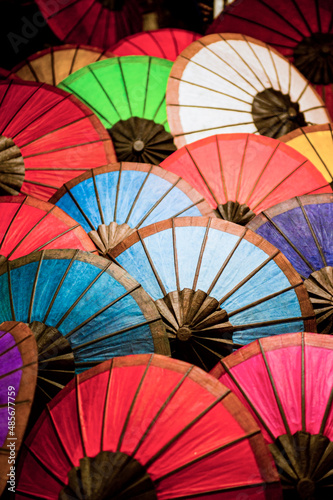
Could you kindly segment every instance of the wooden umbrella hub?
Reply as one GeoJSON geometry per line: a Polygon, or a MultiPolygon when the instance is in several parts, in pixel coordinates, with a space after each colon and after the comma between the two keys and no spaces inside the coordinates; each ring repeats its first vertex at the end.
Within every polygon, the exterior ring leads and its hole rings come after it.
{"type": "Polygon", "coordinates": [[[157,165],[173,152],[176,150],[172,135],[166,131],[163,125],[156,123],[152,120],[139,117],[132,117],[126,120],[119,120],[112,128],[108,130],[114,145],[118,160],[123,161],[149,163],[157,165]]]}
{"type": "Polygon", "coordinates": [[[309,81],[314,84],[325,85],[333,83],[333,34],[329,33],[314,33],[310,36],[304,38],[295,48],[293,52],[294,58],[294,64],[309,81]]]}
{"type": "Polygon", "coordinates": [[[277,467],[284,492],[284,498],[292,500],[325,500],[331,498],[331,493],[333,485],[333,477],[331,473],[333,466],[333,443],[325,436],[321,434],[313,435],[304,431],[299,431],[292,435],[283,435],[278,437],[269,447],[275,461],[277,467]]]}
{"type": "Polygon", "coordinates": [[[156,305],[160,313],[168,334],[172,357],[197,364],[207,370],[212,368],[220,359],[231,353],[233,344],[232,339],[233,327],[229,321],[227,312],[221,308],[218,301],[201,290],[196,291],[186,288],[181,291],[175,291],[168,293],[164,298],[156,300],[156,305]]]}
{"type": "Polygon", "coordinates": [[[15,144],[13,140],[4,136],[0,135],[0,196],[7,196],[9,195],[14,196],[20,193],[21,187],[24,181],[25,171],[24,161],[19,148],[15,144]]]}
{"type": "Polygon", "coordinates": [[[318,333],[329,334],[333,334],[333,267],[327,266],[312,273],[304,282],[305,287],[306,287],[316,315],[317,329],[318,333]]]}
{"type": "Polygon", "coordinates": [[[103,451],[94,457],[85,457],[80,460],[80,466],[72,468],[68,474],[68,485],[63,488],[59,495],[59,500],[71,500],[75,499],[90,500],[102,500],[111,499],[118,500],[128,500],[140,498],[147,500],[156,500],[157,496],[154,484],[146,470],[146,468],[135,459],[122,452],[117,452],[103,451]]]}
{"type": "Polygon", "coordinates": [[[218,214],[225,220],[233,222],[244,226],[254,218],[256,214],[245,204],[241,204],[236,201],[228,201],[227,203],[218,205],[217,210],[218,214]]]}
{"type": "Polygon", "coordinates": [[[293,102],[288,94],[285,94],[272,88],[267,88],[263,91],[258,93],[254,98],[252,105],[252,115],[254,123],[260,134],[274,138],[278,138],[296,129],[307,125],[304,115],[300,110],[298,102],[293,102]]]}
{"type": "Polygon", "coordinates": [[[117,224],[116,222],[112,222],[108,225],[103,224],[98,226],[97,230],[90,231],[88,234],[96,246],[100,254],[108,258],[107,253],[119,243],[135,231],[135,230],[125,223],[121,224],[117,224]]]}

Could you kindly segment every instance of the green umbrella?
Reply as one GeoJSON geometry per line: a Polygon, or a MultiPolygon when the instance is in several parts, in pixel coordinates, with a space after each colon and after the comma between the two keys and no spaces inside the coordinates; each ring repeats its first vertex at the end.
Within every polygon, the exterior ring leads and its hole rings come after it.
{"type": "Polygon", "coordinates": [[[158,58],[145,56],[124,56],[105,60],[90,64],[69,76],[58,85],[62,89],[72,93],[93,110],[108,130],[113,141],[119,161],[136,161],[157,164],[170,154],[176,149],[174,145],[167,120],[165,98],[167,82],[173,62],[158,58]]]}

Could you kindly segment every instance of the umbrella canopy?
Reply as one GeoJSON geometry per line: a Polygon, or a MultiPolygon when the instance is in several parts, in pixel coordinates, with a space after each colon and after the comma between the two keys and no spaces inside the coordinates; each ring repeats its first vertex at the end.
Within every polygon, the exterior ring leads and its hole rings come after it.
{"type": "Polygon", "coordinates": [[[15,487],[15,473],[11,467],[15,467],[16,458],[21,444],[26,427],[35,390],[37,373],[37,351],[35,339],[29,328],[22,323],[14,322],[5,322],[0,324],[0,494],[6,489],[15,487]]]}
{"type": "Polygon", "coordinates": [[[0,80],[7,80],[5,79],[9,78],[10,73],[9,71],[2,68],[0,68],[0,80]]]}
{"type": "Polygon", "coordinates": [[[152,500],[209,498],[231,500],[241,493],[249,498],[277,500],[281,498],[281,487],[278,481],[278,476],[258,427],[253,418],[233,394],[215,379],[196,367],[157,355],[143,355],[117,358],[106,362],[77,377],[49,404],[27,440],[20,464],[16,498],[21,499],[31,496],[37,498],[60,499],[81,498],[94,500],[107,498],[152,500]]]}
{"type": "Polygon", "coordinates": [[[145,55],[168,59],[173,62],[181,52],[190,44],[201,37],[202,35],[189,31],[173,28],[165,28],[156,30],[142,32],[137,34],[131,35],[121,40],[111,48],[112,52],[117,56],[141,55],[145,55]]]}
{"type": "Polygon", "coordinates": [[[332,483],[333,418],[332,393],[333,379],[333,339],[326,336],[307,333],[297,333],[258,340],[222,360],[211,373],[236,394],[253,415],[262,431],[277,465],[284,490],[283,498],[290,500],[303,499],[329,500],[332,496],[332,483]]]}
{"type": "Polygon", "coordinates": [[[179,147],[216,133],[241,132],[254,133],[276,138],[302,126],[326,123],[331,120],[322,100],[296,68],[278,52],[264,43],[243,35],[222,33],[207,36],[193,43],[179,55],[172,69],[167,90],[167,112],[171,131],[175,138],[175,144],[179,147]]]}
{"type": "Polygon", "coordinates": [[[133,163],[118,163],[89,171],[66,184],[52,197],[51,202],[57,205],[81,224],[98,248],[100,253],[104,255],[126,237],[137,229],[162,220],[182,215],[201,216],[199,215],[215,216],[213,211],[203,197],[188,184],[179,177],[153,165],[133,163]]]}
{"type": "Polygon", "coordinates": [[[91,64],[72,75],[59,84],[60,88],[72,93],[93,110],[100,119],[109,132],[114,144],[118,160],[157,164],[176,149],[168,126],[166,113],[165,96],[168,77],[173,63],[164,59],[142,56],[128,56],[126,57],[117,57],[91,64]]]}
{"type": "Polygon", "coordinates": [[[73,43],[86,44],[108,49],[119,40],[128,35],[142,30],[142,14],[139,0],[65,0],[51,4],[48,0],[35,0],[38,6],[49,26],[59,39],[67,43],[73,43]]]}
{"type": "Polygon", "coordinates": [[[36,337],[39,359],[39,372],[36,396],[36,413],[73,377],[75,370],[82,370],[111,357],[124,354],[155,352],[169,355],[169,346],[162,321],[153,302],[139,284],[118,266],[98,256],[76,250],[44,250],[13,261],[8,261],[0,267],[0,293],[1,299],[0,320],[20,320],[29,324],[36,337]]]}
{"type": "Polygon", "coordinates": [[[297,197],[270,208],[257,216],[247,226],[280,249],[303,278],[316,314],[318,332],[333,334],[333,309],[332,305],[333,297],[333,229],[332,225],[333,215],[333,194],[318,195],[297,197]]]}
{"type": "Polygon", "coordinates": [[[166,326],[171,346],[171,353],[174,357],[193,362],[207,369],[212,368],[218,359],[231,352],[233,346],[238,347],[259,337],[300,330],[300,326],[306,331],[315,328],[314,313],[301,279],[279,250],[251,231],[238,225],[217,219],[183,217],[160,222],[137,231],[127,238],[109,253],[112,257],[138,280],[155,301],[166,326]]]}
{"type": "Polygon", "coordinates": [[[69,75],[81,68],[91,63],[108,58],[113,57],[112,52],[94,47],[83,45],[71,45],[67,45],[51,47],[36,53],[20,63],[12,69],[12,73],[24,80],[40,82],[44,82],[51,85],[56,85],[69,75]]]}
{"type": "Polygon", "coordinates": [[[47,200],[65,182],[91,168],[115,161],[114,150],[108,134],[96,116],[76,98],[61,90],[45,84],[9,80],[11,81],[0,81],[0,195],[30,194],[42,199],[47,200]]]}
{"type": "Polygon", "coordinates": [[[332,190],[323,176],[305,157],[275,139],[251,134],[221,134],[203,139],[181,148],[161,163],[161,167],[182,177],[202,194],[211,206],[217,210],[222,218],[244,225],[258,213],[277,203],[297,195],[306,194],[310,192],[331,192],[332,190]]]}
{"type": "Polygon", "coordinates": [[[331,124],[326,124],[322,125],[310,126],[298,129],[280,138],[280,140],[292,147],[308,158],[318,169],[329,183],[333,186],[333,133],[331,124]]]}
{"type": "Polygon", "coordinates": [[[207,31],[209,33],[232,32],[253,36],[271,45],[290,60],[299,70],[315,87],[324,100],[333,117],[333,94],[332,90],[333,78],[333,38],[332,3],[328,0],[294,0],[290,2],[276,2],[272,0],[248,0],[244,2],[236,2],[226,8],[207,31]]]}
{"type": "Polygon", "coordinates": [[[0,262],[7,259],[12,260],[23,256],[37,250],[48,249],[71,248],[89,251],[97,253],[96,247],[87,236],[83,228],[74,220],[59,208],[49,203],[34,198],[29,196],[13,196],[11,197],[0,197],[0,262]]]}

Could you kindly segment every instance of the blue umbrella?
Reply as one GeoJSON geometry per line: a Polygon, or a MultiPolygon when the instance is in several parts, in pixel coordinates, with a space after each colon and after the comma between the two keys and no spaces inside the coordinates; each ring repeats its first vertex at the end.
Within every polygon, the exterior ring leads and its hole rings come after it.
{"type": "Polygon", "coordinates": [[[318,333],[333,333],[333,228],[332,224],[333,216],[333,194],[320,194],[297,197],[274,206],[258,215],[247,226],[281,250],[301,276],[307,289],[316,314],[318,333]]]}
{"type": "Polygon", "coordinates": [[[154,352],[169,355],[169,346],[164,327],[159,314],[153,302],[139,284],[120,267],[98,256],[76,250],[48,250],[40,252],[36,252],[13,261],[7,262],[0,267],[0,321],[21,321],[29,324],[36,337],[39,358],[38,397],[47,403],[74,375],[74,371],[79,372],[114,356],[154,352]]]}
{"type": "Polygon", "coordinates": [[[217,219],[187,217],[164,221],[138,230],[111,251],[111,256],[138,280],[155,301],[166,325],[171,345],[171,354],[185,360],[195,362],[207,369],[235,346],[244,345],[260,337],[290,332],[315,330],[314,313],[301,279],[279,250],[248,229],[235,224],[217,219]]]}
{"type": "Polygon", "coordinates": [[[104,255],[114,246],[137,229],[156,222],[181,215],[196,216],[204,215],[215,216],[214,211],[199,193],[180,177],[157,166],[146,164],[124,162],[110,165],[89,171],[69,182],[57,191],[51,201],[70,215],[81,224],[99,249],[100,253],[104,255]]]}

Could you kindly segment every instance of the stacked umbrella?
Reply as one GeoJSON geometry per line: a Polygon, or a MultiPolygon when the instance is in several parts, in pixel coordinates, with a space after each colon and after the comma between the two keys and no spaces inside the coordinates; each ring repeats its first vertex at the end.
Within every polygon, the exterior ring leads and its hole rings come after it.
{"type": "MultiPolygon", "coordinates": [[[[15,498],[150,499],[211,498],[215,500],[246,498],[328,499],[332,490],[333,341],[332,184],[332,133],[329,112],[307,77],[324,93],[323,78],[329,76],[331,44],[327,9],[315,2],[318,34],[307,18],[313,8],[292,3],[307,28],[292,55],[274,38],[258,40],[245,27],[259,24],[250,8],[260,3],[281,25],[290,25],[283,12],[266,1],[232,2],[214,23],[208,36],[171,28],[141,32],[141,12],[147,8],[144,2],[83,0],[66,2],[51,13],[47,2],[37,0],[42,14],[64,45],[48,48],[26,59],[10,71],[1,73],[0,101],[0,492],[14,492],[5,477],[14,477],[15,498]],[[304,48],[311,44],[327,55],[316,74],[306,74],[304,48]],[[10,467],[12,436],[17,441],[14,472],[10,467]]],[[[300,23],[294,30],[303,34],[300,23]]]]}

